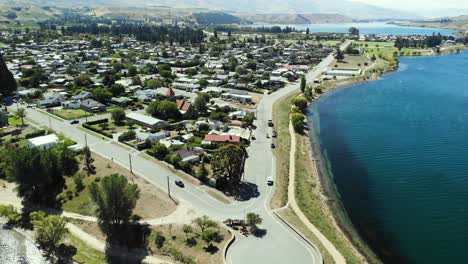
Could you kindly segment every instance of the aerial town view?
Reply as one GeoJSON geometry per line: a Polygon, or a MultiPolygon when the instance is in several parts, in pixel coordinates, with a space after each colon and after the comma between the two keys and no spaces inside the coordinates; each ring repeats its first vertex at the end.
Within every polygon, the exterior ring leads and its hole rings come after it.
{"type": "Polygon", "coordinates": [[[468,2],[459,0],[336,0],[240,1],[185,0],[0,0],[0,262],[5,264],[86,263],[220,264],[443,263],[468,263],[468,215],[468,2]]]}

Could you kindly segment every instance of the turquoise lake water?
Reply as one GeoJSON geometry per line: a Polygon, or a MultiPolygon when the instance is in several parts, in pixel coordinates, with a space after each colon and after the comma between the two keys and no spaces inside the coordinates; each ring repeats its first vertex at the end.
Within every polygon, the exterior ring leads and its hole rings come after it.
{"type": "MultiPolygon", "coordinates": [[[[276,26],[287,27],[285,26],[293,27],[300,30],[305,30],[309,27],[310,32],[324,32],[347,33],[350,27],[355,27],[359,29],[361,34],[368,34],[391,35],[430,35],[440,33],[443,35],[451,35],[455,32],[453,30],[445,29],[428,28],[414,27],[404,27],[390,24],[382,23],[343,23],[339,24],[314,24],[306,25],[308,24],[292,25],[278,25],[276,26]]],[[[261,27],[262,25],[248,25],[254,27],[261,27]]],[[[266,27],[270,27],[273,25],[264,25],[266,27]]]]}
{"type": "Polygon", "coordinates": [[[463,54],[434,57],[400,58],[401,65],[397,72],[387,74],[380,80],[354,85],[333,91],[322,97],[312,107],[308,117],[314,121],[314,129],[319,137],[323,154],[328,159],[339,194],[351,220],[361,235],[378,253],[386,263],[468,263],[468,89],[468,52],[463,54]]]}

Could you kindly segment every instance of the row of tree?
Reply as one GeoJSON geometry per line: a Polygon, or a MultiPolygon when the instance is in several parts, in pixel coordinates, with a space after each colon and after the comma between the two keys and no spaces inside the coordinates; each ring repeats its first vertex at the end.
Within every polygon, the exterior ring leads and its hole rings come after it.
{"type": "Polygon", "coordinates": [[[435,47],[439,45],[445,40],[454,40],[456,39],[452,36],[444,36],[439,33],[438,35],[434,34],[421,39],[409,38],[398,37],[395,42],[395,47],[399,49],[400,50],[403,48],[431,48],[435,47]]]}
{"type": "Polygon", "coordinates": [[[172,43],[176,42],[182,44],[199,44],[203,42],[204,38],[204,34],[202,30],[189,27],[183,27],[168,25],[160,25],[160,26],[145,24],[125,24],[108,26],[106,25],[99,25],[95,23],[84,25],[76,25],[68,27],[64,29],[64,34],[91,34],[95,35],[104,34],[109,34],[114,36],[127,35],[135,36],[136,39],[140,41],[147,41],[155,43],[172,43]]]}

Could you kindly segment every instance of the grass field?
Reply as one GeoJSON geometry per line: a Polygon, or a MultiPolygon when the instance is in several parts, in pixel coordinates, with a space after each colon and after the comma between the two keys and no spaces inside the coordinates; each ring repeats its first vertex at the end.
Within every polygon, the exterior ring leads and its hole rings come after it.
{"type": "Polygon", "coordinates": [[[64,119],[68,120],[79,119],[83,118],[87,116],[91,116],[92,115],[81,109],[64,109],[60,110],[56,110],[52,113],[64,119]]]}
{"type": "Polygon", "coordinates": [[[318,177],[314,177],[312,173],[313,169],[310,156],[311,151],[309,148],[309,139],[307,135],[298,135],[297,139],[295,160],[296,159],[296,180],[295,185],[296,199],[299,207],[309,220],[333,243],[340,253],[344,256],[348,263],[362,263],[361,258],[356,255],[356,253],[346,239],[343,233],[342,234],[334,223],[332,214],[328,208],[326,199],[330,198],[323,196],[322,183],[318,177]]]}
{"type": "Polygon", "coordinates": [[[83,242],[83,241],[76,237],[70,234],[68,234],[65,240],[65,244],[74,246],[77,250],[77,251],[74,257],[73,255],[73,260],[78,263],[95,264],[102,264],[107,263],[106,258],[106,257],[103,253],[96,250],[90,247],[83,242]]]}
{"type": "Polygon", "coordinates": [[[8,122],[10,126],[21,126],[22,124],[22,122],[20,118],[16,118],[16,117],[11,116],[8,118],[8,122]]]}
{"type": "Polygon", "coordinates": [[[289,174],[289,156],[291,144],[291,138],[289,132],[289,113],[292,99],[299,93],[295,92],[275,102],[273,108],[273,121],[278,135],[276,147],[274,153],[276,160],[276,177],[274,194],[271,200],[271,208],[280,208],[287,204],[287,193],[289,174]]]}
{"type": "Polygon", "coordinates": [[[93,182],[95,182],[97,177],[103,177],[115,174],[126,176],[129,182],[137,184],[140,191],[140,196],[135,208],[134,213],[140,216],[144,219],[150,219],[168,215],[176,209],[175,203],[161,190],[142,179],[133,175],[126,169],[112,162],[97,155],[93,155],[94,161],[94,165],[96,168],[96,174],[84,177],[83,182],[85,186],[84,190],[78,193],[75,192],[76,186],[72,177],[66,178],[67,189],[66,193],[71,194],[71,199],[65,201],[63,205],[63,210],[80,214],[94,216],[96,207],[91,199],[88,186],[93,182]]]}

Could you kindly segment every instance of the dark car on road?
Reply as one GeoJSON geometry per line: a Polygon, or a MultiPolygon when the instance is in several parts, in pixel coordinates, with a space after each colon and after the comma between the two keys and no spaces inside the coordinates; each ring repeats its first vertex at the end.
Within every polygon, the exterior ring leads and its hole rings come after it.
{"type": "Polygon", "coordinates": [[[185,185],[184,184],[181,180],[175,180],[175,184],[180,187],[183,188],[184,188],[185,185]]]}
{"type": "Polygon", "coordinates": [[[277,132],[275,131],[272,132],[272,137],[275,138],[277,137],[277,132]]]}
{"type": "Polygon", "coordinates": [[[73,125],[74,124],[79,124],[79,120],[74,120],[69,123],[73,125]]]}
{"type": "Polygon", "coordinates": [[[269,127],[273,127],[274,125],[272,120],[268,120],[268,125],[269,127]]]}
{"type": "Polygon", "coordinates": [[[271,143],[271,147],[272,149],[276,148],[275,144],[273,143],[271,143]]]}

